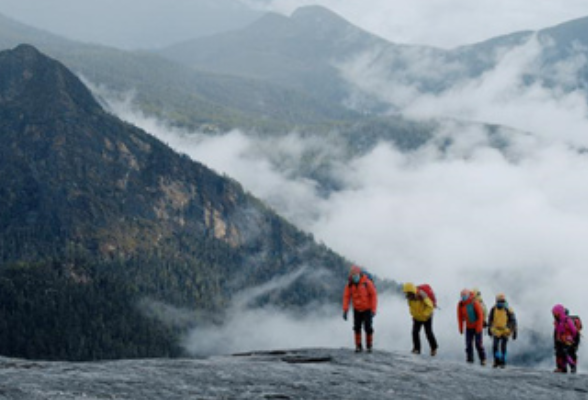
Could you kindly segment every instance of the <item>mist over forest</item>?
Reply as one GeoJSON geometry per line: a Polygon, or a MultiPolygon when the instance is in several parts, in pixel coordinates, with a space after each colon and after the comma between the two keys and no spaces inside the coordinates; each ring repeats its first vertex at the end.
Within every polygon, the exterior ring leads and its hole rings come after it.
{"type": "MultiPolygon", "coordinates": [[[[133,293],[133,309],[147,316],[154,337],[173,335],[174,352],[197,357],[250,351],[306,347],[352,347],[351,325],[341,319],[340,301],[350,263],[362,265],[384,282],[376,324],[376,348],[405,354],[411,348],[411,318],[396,285],[403,282],[430,283],[441,304],[434,321],[442,360],[463,361],[463,340],[456,327],[455,310],[462,288],[480,288],[489,307],[498,293],[505,293],[520,322],[519,339],[510,346],[513,362],[543,370],[552,369],[552,305],[562,302],[573,314],[588,315],[583,295],[588,251],[582,240],[588,235],[588,190],[584,184],[588,161],[588,40],[588,6],[581,1],[565,0],[566,7],[547,1],[480,1],[474,11],[460,0],[433,5],[426,1],[374,1],[368,6],[351,1],[237,0],[160,2],[80,2],[61,0],[50,6],[29,0],[0,0],[0,45],[5,51],[27,42],[70,69],[110,117],[70,108],[45,114],[55,127],[72,126],[63,116],[76,115],[85,133],[124,123],[104,140],[75,143],[96,156],[86,158],[107,169],[117,180],[105,179],[100,202],[99,190],[74,179],[95,167],[74,167],[53,196],[79,196],[72,209],[101,223],[99,231],[81,217],[71,226],[59,219],[59,244],[44,245],[42,258],[28,236],[52,210],[40,200],[2,214],[2,263],[5,274],[30,273],[35,265],[55,268],[56,283],[64,275],[79,282],[131,264],[121,279],[124,297],[133,293]],[[157,160],[149,151],[160,148],[149,140],[157,140],[177,153],[157,160]],[[137,284],[131,272],[145,261],[152,270],[137,284]],[[115,174],[122,164],[136,180],[115,174]],[[124,189],[124,203],[108,197],[124,189]],[[206,170],[194,180],[196,165],[206,170]],[[66,25],[63,10],[71,10],[66,25]]],[[[4,111],[5,149],[17,146],[19,133],[33,135],[22,147],[53,134],[34,122],[35,129],[23,129],[16,116],[23,101],[13,101],[13,76],[4,75],[5,89],[4,111]]],[[[4,191],[0,200],[11,207],[26,193],[52,193],[38,182],[38,166],[25,156],[27,178],[4,191]]],[[[14,176],[15,164],[3,166],[3,177],[14,176]]],[[[580,348],[580,369],[587,367],[586,348],[580,348]]],[[[49,216],[42,229],[58,223],[49,216]]]]}

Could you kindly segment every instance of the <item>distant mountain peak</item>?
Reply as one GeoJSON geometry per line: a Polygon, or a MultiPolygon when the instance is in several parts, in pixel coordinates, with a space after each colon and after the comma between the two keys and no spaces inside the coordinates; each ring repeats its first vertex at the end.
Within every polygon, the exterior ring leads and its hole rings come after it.
{"type": "Polygon", "coordinates": [[[330,18],[336,20],[343,21],[344,19],[334,12],[327,8],[322,6],[316,5],[312,5],[308,6],[303,6],[296,9],[292,15],[292,19],[305,19],[321,17],[322,18],[330,18]]]}
{"type": "Polygon", "coordinates": [[[310,24],[317,26],[323,26],[326,24],[332,26],[348,26],[352,24],[345,19],[329,9],[321,6],[314,5],[312,6],[303,6],[295,10],[291,17],[292,20],[299,23],[310,24]]]}
{"type": "Polygon", "coordinates": [[[20,44],[14,48],[12,52],[17,56],[25,57],[29,58],[44,57],[35,47],[29,44],[20,44]]]}
{"type": "Polygon", "coordinates": [[[13,49],[0,52],[0,105],[9,108],[15,101],[23,109],[28,110],[37,117],[41,116],[38,111],[54,113],[69,113],[83,111],[91,113],[102,110],[90,92],[77,77],[59,62],[46,56],[29,44],[21,44],[13,49]]]}

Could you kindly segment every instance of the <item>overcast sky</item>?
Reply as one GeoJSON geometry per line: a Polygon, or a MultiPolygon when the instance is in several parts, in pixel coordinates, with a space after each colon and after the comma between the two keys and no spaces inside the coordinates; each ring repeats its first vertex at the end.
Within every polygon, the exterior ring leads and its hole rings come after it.
{"type": "Polygon", "coordinates": [[[10,17],[28,25],[79,41],[97,43],[125,49],[148,48],[157,48],[205,35],[212,34],[244,26],[250,23],[262,14],[236,0],[0,0],[0,13],[10,17]]]}
{"type": "Polygon", "coordinates": [[[126,48],[155,47],[189,39],[193,37],[244,25],[254,19],[248,7],[288,14],[300,6],[315,4],[326,6],[360,27],[398,43],[425,44],[446,48],[480,41],[494,36],[528,29],[535,30],[554,25],[571,19],[588,16],[588,1],[583,0],[231,0],[0,0],[0,13],[32,25],[69,37],[126,48]]]}
{"type": "Polygon", "coordinates": [[[584,0],[407,0],[240,0],[246,3],[268,10],[290,13],[296,8],[302,5],[316,4],[326,6],[361,27],[395,42],[415,44],[426,44],[441,47],[448,47],[477,42],[495,36],[521,30],[535,30],[550,26],[572,19],[588,16],[588,1],[584,0]]]}

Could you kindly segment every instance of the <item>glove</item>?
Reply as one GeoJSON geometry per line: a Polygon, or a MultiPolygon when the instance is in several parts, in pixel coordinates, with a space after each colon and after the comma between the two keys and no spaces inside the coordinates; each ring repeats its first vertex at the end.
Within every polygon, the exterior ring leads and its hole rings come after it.
{"type": "Polygon", "coordinates": [[[489,327],[488,330],[488,335],[491,337],[493,337],[493,334],[491,329],[489,327]]]}
{"type": "Polygon", "coordinates": [[[347,320],[347,311],[344,311],[343,314],[343,318],[346,322],[347,320]]]}
{"type": "Polygon", "coordinates": [[[372,310],[371,315],[373,319],[376,315],[376,312],[373,312],[372,310]]]}
{"type": "Polygon", "coordinates": [[[512,339],[513,337],[513,341],[517,339],[517,330],[514,330],[513,332],[512,339]]]}
{"type": "Polygon", "coordinates": [[[460,330],[460,335],[463,335],[463,330],[460,330]]]}

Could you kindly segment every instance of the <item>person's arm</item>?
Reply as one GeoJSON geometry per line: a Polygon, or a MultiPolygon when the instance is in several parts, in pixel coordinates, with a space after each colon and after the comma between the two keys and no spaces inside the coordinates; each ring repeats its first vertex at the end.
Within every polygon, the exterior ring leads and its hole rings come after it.
{"type": "Polygon", "coordinates": [[[427,320],[431,317],[435,309],[434,305],[431,299],[427,297],[423,298],[425,299],[419,300],[421,301],[423,305],[422,310],[423,317],[426,321],[427,320]]]}
{"type": "Polygon", "coordinates": [[[375,316],[377,311],[378,300],[377,295],[377,290],[374,285],[372,281],[368,281],[368,290],[370,294],[371,303],[370,306],[373,315],[375,316]]]}
{"type": "Polygon", "coordinates": [[[487,323],[488,331],[488,335],[492,337],[493,335],[492,330],[494,317],[495,307],[492,307],[489,314],[487,323]]]}
{"type": "Polygon", "coordinates": [[[512,336],[513,340],[516,340],[518,335],[518,326],[516,316],[513,310],[509,308],[508,310],[509,324],[512,332],[512,336]]]}
{"type": "Polygon", "coordinates": [[[348,312],[351,299],[351,291],[349,285],[346,285],[344,290],[343,299],[343,310],[346,314],[348,312]]]}
{"type": "Polygon", "coordinates": [[[476,323],[476,333],[480,333],[483,331],[484,323],[484,313],[483,309],[481,305],[478,301],[474,301],[474,309],[477,316],[476,323]]]}
{"type": "Polygon", "coordinates": [[[457,308],[457,313],[458,329],[461,335],[462,333],[463,335],[463,324],[464,320],[462,312],[462,308],[460,303],[458,303],[457,308]]]}

